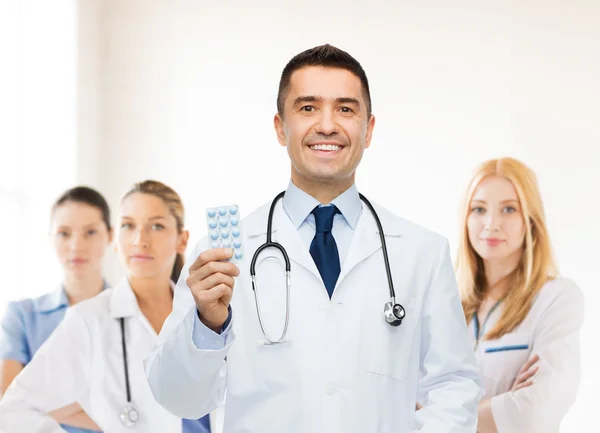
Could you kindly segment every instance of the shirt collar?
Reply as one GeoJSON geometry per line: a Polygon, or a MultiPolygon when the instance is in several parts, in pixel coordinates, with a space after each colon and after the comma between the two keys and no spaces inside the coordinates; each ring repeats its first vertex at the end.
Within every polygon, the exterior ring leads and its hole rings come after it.
{"type": "MultiPolygon", "coordinates": [[[[297,230],[303,223],[311,213],[314,208],[320,205],[319,201],[296,186],[290,181],[283,199],[283,206],[288,216],[297,230]]],[[[351,228],[354,230],[362,209],[361,201],[355,183],[350,188],[335,198],[331,203],[336,206],[351,228]]]]}
{"type": "MultiPolygon", "coordinates": [[[[139,308],[135,294],[129,283],[127,278],[123,277],[113,289],[110,301],[110,310],[112,318],[122,318],[136,316],[142,313],[139,308]]],[[[172,291],[175,291],[175,283],[169,281],[172,291]]]]}
{"type": "MultiPolygon", "coordinates": [[[[53,292],[40,297],[34,300],[33,303],[35,310],[40,313],[49,313],[55,311],[59,309],[68,307],[69,305],[68,297],[65,289],[63,284],[56,288],[53,292]]],[[[108,286],[107,282],[103,279],[103,286],[102,291],[109,287],[108,286]]]]}

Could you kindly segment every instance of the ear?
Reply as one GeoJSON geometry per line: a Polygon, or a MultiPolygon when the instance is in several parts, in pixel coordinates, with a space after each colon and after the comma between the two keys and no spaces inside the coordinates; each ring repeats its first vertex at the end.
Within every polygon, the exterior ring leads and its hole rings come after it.
{"type": "Polygon", "coordinates": [[[185,256],[185,252],[189,241],[189,231],[187,230],[183,230],[180,234],[179,236],[177,248],[177,253],[185,256]]]}
{"type": "Polygon", "coordinates": [[[285,132],[284,120],[283,119],[279,113],[277,113],[274,118],[274,125],[279,143],[280,143],[280,145],[286,147],[287,143],[285,132]]]}
{"type": "Polygon", "coordinates": [[[373,131],[375,124],[375,117],[372,113],[367,124],[367,129],[365,139],[365,149],[370,147],[373,131]]]}

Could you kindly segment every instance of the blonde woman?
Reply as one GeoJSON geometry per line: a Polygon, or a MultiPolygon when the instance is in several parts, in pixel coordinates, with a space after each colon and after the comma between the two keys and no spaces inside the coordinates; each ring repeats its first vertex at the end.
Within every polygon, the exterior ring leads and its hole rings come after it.
{"type": "Polygon", "coordinates": [[[556,433],[564,416],[575,400],[580,380],[580,358],[579,335],[584,313],[582,293],[573,281],[559,276],[552,254],[542,203],[535,174],[520,161],[510,158],[485,161],[478,167],[467,189],[457,265],[458,281],[470,337],[480,365],[486,393],[479,407],[478,433],[556,433]]]}

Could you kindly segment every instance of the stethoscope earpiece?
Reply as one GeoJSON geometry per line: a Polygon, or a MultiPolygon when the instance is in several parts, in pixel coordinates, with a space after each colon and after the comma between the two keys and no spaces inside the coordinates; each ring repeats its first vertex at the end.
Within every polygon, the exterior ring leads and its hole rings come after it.
{"type": "Polygon", "coordinates": [[[392,326],[399,326],[402,322],[405,316],[405,309],[399,303],[394,303],[390,301],[385,304],[383,314],[386,322],[392,326]]]}

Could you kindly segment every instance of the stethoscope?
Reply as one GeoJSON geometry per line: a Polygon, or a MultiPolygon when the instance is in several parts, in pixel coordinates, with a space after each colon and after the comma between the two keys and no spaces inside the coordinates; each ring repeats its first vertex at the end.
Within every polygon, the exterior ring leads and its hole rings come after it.
{"type": "Polygon", "coordinates": [[[480,325],[479,319],[475,311],[472,316],[475,339],[475,351],[478,347],[480,341],[484,334],[487,323],[490,318],[492,314],[501,304],[504,300],[504,297],[499,300],[491,307],[484,320],[482,324],[480,325]]]}
{"type": "Polygon", "coordinates": [[[129,379],[127,356],[127,352],[125,334],[124,318],[120,318],[120,322],[123,354],[124,370],[127,402],[120,413],[120,418],[122,423],[129,428],[133,427],[139,419],[139,413],[136,407],[131,401],[131,393],[129,379]]]}
{"type": "MultiPolygon", "coordinates": [[[[289,258],[285,249],[281,244],[272,241],[271,235],[272,231],[272,223],[274,210],[276,203],[284,196],[285,190],[276,196],[273,200],[270,207],[267,224],[266,242],[258,247],[252,258],[250,266],[250,271],[258,318],[262,333],[269,344],[274,344],[283,343],[288,329],[290,306],[290,271],[291,267],[289,258]],[[284,326],[281,335],[278,339],[271,339],[267,334],[262,319],[259,301],[258,300],[255,266],[259,254],[267,248],[275,248],[280,251],[283,256],[285,262],[286,276],[286,312],[284,326]]],[[[359,194],[360,199],[367,205],[376,222],[379,230],[390,295],[391,300],[384,305],[383,314],[385,321],[390,325],[395,327],[400,325],[405,317],[405,308],[395,300],[395,295],[384,234],[381,223],[375,210],[369,201],[361,194],[359,194]]]]}

